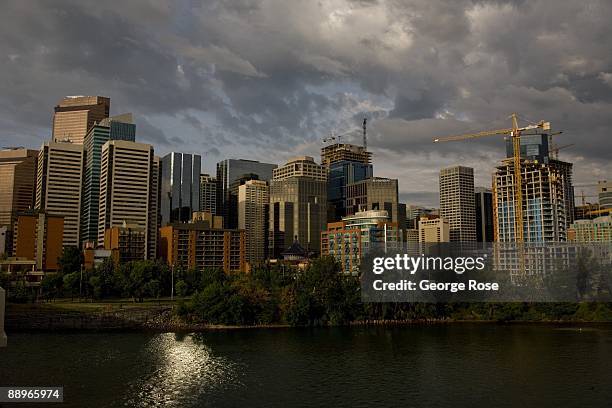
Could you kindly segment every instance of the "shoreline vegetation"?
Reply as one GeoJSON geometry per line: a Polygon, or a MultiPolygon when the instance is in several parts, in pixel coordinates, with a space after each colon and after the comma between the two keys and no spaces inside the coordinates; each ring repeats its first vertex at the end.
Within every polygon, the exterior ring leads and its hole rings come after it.
{"type": "Polygon", "coordinates": [[[386,326],[462,323],[511,323],[588,324],[612,323],[612,303],[592,302],[570,303],[362,303],[359,278],[340,274],[340,267],[333,258],[327,257],[314,260],[303,272],[284,266],[263,265],[255,268],[248,274],[227,274],[215,269],[200,271],[176,266],[172,269],[162,262],[138,261],[116,265],[109,261],[84,272],[70,272],[80,268],[79,252],[63,254],[61,260],[62,270],[57,274],[47,275],[42,282],[40,292],[35,293],[18,284],[9,287],[6,320],[6,331],[104,330],[198,331],[224,329],[350,326],[386,326]],[[174,292],[174,300],[169,299],[174,292]]]}

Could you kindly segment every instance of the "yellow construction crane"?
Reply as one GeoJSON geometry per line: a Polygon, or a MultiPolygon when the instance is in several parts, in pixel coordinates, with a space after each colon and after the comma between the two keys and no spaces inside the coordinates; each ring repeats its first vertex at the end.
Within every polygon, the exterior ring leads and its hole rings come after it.
{"type": "Polygon", "coordinates": [[[549,131],[551,127],[550,122],[542,121],[541,122],[523,127],[518,127],[518,115],[514,112],[511,116],[512,122],[512,127],[504,129],[492,130],[475,133],[435,138],[434,143],[454,141],[458,141],[495,135],[510,135],[512,139],[513,147],[514,180],[515,214],[515,241],[520,243],[524,242],[522,195],[522,172],[521,165],[520,142],[521,133],[530,130],[534,130],[549,131]]]}

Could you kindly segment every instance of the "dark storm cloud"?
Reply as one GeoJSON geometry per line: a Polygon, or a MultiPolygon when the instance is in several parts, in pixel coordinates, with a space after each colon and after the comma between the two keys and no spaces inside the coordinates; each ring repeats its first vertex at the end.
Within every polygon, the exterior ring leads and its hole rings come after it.
{"type": "Polygon", "coordinates": [[[257,159],[278,162],[294,154],[317,155],[321,136],[359,126],[363,117],[368,116],[370,142],[378,174],[397,176],[406,199],[434,199],[438,181],[427,171],[459,162],[476,167],[483,182],[490,178],[491,168],[505,155],[502,137],[433,145],[432,137],[509,126],[508,115],[517,111],[530,120],[546,119],[565,132],[560,143],[577,142],[570,155],[576,162],[576,177],[580,182],[610,174],[612,104],[611,3],[606,1],[511,1],[457,0],[359,1],[337,0],[314,2],[257,0],[167,2],[159,0],[122,2],[5,0],[0,18],[0,121],[3,126],[0,144],[36,144],[49,135],[53,105],[65,94],[98,94],[112,97],[111,113],[135,112],[139,139],[160,145],[158,151],[208,151],[214,158],[250,156],[257,159]]]}

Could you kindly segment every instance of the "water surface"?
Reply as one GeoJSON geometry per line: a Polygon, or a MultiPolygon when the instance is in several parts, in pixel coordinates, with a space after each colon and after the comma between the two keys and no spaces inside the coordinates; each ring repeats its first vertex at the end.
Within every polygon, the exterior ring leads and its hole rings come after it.
{"type": "Polygon", "coordinates": [[[181,407],[226,407],[247,406],[276,407],[391,406],[440,407],[541,406],[609,407],[612,403],[612,328],[558,328],[544,325],[514,326],[479,324],[386,328],[252,329],[189,334],[111,333],[76,334],[9,334],[9,347],[0,351],[0,385],[64,385],[65,403],[61,406],[80,407],[150,406],[181,407]]]}

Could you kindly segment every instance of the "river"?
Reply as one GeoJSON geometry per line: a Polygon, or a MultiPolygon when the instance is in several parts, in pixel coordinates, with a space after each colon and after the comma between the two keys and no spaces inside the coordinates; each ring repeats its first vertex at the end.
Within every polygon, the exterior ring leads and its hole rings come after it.
{"type": "Polygon", "coordinates": [[[110,333],[63,334],[9,333],[9,347],[0,350],[0,386],[63,385],[66,407],[162,406],[167,407],[291,407],[368,407],[372,406],[461,407],[517,406],[524,407],[609,407],[612,402],[612,327],[560,327],[541,325],[454,324],[450,325],[361,328],[259,329],[212,331],[198,334],[110,333]]]}

